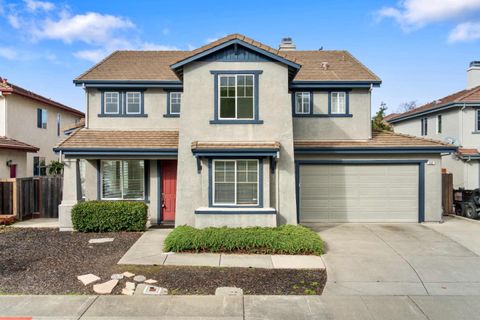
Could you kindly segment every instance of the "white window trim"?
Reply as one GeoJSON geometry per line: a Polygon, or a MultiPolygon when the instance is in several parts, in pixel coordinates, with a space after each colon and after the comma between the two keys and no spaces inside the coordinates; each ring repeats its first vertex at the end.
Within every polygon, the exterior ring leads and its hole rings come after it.
{"type": "Polygon", "coordinates": [[[182,97],[183,99],[182,92],[177,91],[179,92],[170,92],[170,96],[169,97],[170,101],[169,102],[169,114],[178,115],[180,115],[181,111],[182,97]],[[180,96],[180,112],[173,112],[172,109],[172,96],[176,94],[179,94],[180,96]]]}
{"type": "Polygon", "coordinates": [[[255,74],[219,74],[218,77],[218,98],[217,96],[218,102],[218,120],[256,120],[255,107],[255,85],[256,87],[255,78],[255,74]],[[238,76],[251,76],[252,78],[252,118],[238,118],[238,110],[237,103],[238,99],[237,90],[238,76]],[[227,77],[231,77],[235,77],[235,118],[222,118],[221,115],[221,78],[227,77]]]}
{"type": "MultiPolygon", "coordinates": [[[[119,201],[117,200],[126,201],[144,201],[145,199],[145,177],[144,179],[144,183],[142,197],[140,198],[133,198],[125,199],[124,196],[124,191],[123,187],[124,183],[123,170],[123,162],[126,160],[101,160],[100,163],[100,177],[101,181],[100,186],[100,190],[101,200],[110,201],[119,201]],[[121,169],[122,175],[121,173],[120,178],[122,197],[120,198],[105,198],[103,195],[103,185],[104,187],[103,178],[103,162],[106,161],[120,161],[121,165],[121,169]]],[[[143,174],[145,175],[145,161],[144,164],[144,170],[143,174]]]]}
{"type": "Polygon", "coordinates": [[[295,113],[298,114],[310,114],[311,102],[311,93],[309,92],[304,91],[300,92],[296,92],[294,93],[295,95],[294,99],[295,101],[295,113]],[[305,111],[301,112],[297,109],[298,103],[297,99],[299,94],[301,99],[301,105],[303,109],[303,105],[304,95],[308,95],[308,111],[305,111]]]}
{"type": "Polygon", "coordinates": [[[103,109],[104,114],[120,114],[120,97],[119,92],[111,91],[105,91],[104,94],[104,111],[103,109]],[[117,97],[117,111],[115,112],[107,112],[107,105],[106,101],[107,97],[107,94],[115,94],[117,97]]]}
{"type": "Polygon", "coordinates": [[[211,175],[212,173],[212,205],[217,206],[231,206],[238,207],[259,206],[259,197],[260,187],[260,172],[259,167],[260,163],[258,159],[219,159],[217,160],[213,160],[212,170],[211,175]],[[248,204],[237,204],[237,161],[241,161],[245,160],[246,161],[256,161],[257,165],[257,192],[256,203],[248,204]],[[217,203],[215,197],[215,176],[216,162],[235,162],[234,169],[234,195],[235,199],[234,203],[217,203]]]}
{"type": "Polygon", "coordinates": [[[331,97],[330,96],[331,102],[330,100],[331,106],[330,114],[347,114],[347,105],[346,96],[347,96],[346,92],[342,91],[336,91],[330,93],[331,97]],[[340,110],[340,95],[344,95],[343,96],[344,105],[343,103],[344,111],[340,111],[336,112],[334,111],[333,96],[335,93],[337,96],[337,109],[340,110]]]}
{"type": "Polygon", "coordinates": [[[127,91],[125,94],[125,98],[126,104],[125,103],[126,107],[125,105],[126,111],[125,109],[126,114],[141,114],[142,112],[142,105],[141,96],[141,92],[137,91],[127,91]],[[139,98],[139,108],[138,112],[129,112],[129,106],[128,95],[130,94],[138,94],[139,98]]]}
{"type": "Polygon", "coordinates": [[[443,119],[442,115],[437,115],[436,120],[436,134],[440,134],[442,133],[443,127],[443,119]],[[441,128],[442,130],[440,130],[441,128]]]}

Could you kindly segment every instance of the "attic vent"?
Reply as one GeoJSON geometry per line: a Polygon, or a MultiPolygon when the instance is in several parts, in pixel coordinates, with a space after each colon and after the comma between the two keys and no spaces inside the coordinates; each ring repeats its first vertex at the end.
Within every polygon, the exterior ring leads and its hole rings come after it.
{"type": "Polygon", "coordinates": [[[321,64],[321,68],[324,70],[328,70],[329,68],[329,63],[327,62],[322,62],[321,64]]]}

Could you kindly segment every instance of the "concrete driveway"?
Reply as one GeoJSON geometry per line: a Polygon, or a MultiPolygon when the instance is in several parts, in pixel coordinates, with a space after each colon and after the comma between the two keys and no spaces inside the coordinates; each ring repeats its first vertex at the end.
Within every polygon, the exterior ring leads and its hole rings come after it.
{"type": "Polygon", "coordinates": [[[327,244],[327,252],[323,257],[327,269],[328,279],[324,294],[343,295],[480,295],[480,246],[480,222],[449,218],[442,224],[333,224],[311,225],[314,230],[318,231],[327,244]]]}

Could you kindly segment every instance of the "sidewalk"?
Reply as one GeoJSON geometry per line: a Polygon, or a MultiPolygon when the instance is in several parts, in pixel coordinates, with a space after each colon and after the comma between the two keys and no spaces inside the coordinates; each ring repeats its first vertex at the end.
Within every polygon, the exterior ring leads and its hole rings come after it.
{"type": "Polygon", "coordinates": [[[33,317],[33,319],[117,319],[228,319],[232,320],[249,319],[279,320],[286,319],[388,319],[397,320],[413,319],[434,320],[472,320],[480,318],[480,305],[477,297],[471,296],[305,296],[243,296],[233,297],[211,296],[134,296],[130,297],[124,296],[0,296],[0,317],[33,317]]]}
{"type": "Polygon", "coordinates": [[[321,257],[317,256],[293,255],[269,255],[227,254],[201,253],[197,254],[185,253],[167,253],[163,252],[163,242],[171,230],[169,229],[150,229],[145,232],[125,254],[117,264],[140,265],[166,265],[189,266],[231,267],[245,267],[262,268],[285,269],[324,269],[325,266],[321,257]]]}

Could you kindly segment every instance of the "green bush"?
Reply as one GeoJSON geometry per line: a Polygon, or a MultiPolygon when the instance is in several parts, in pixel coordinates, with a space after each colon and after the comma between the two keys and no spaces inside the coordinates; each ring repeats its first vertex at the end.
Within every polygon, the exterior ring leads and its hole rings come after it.
{"type": "Polygon", "coordinates": [[[83,232],[106,232],[129,231],[141,231],[145,230],[147,219],[147,207],[145,203],[141,202],[117,201],[88,201],[82,202],[75,205],[72,210],[72,222],[75,230],[83,232]]]}
{"type": "Polygon", "coordinates": [[[312,254],[321,255],[323,252],[323,242],[317,233],[307,228],[300,226],[285,225],[275,228],[260,227],[240,228],[226,228],[228,227],[216,228],[212,227],[203,229],[198,229],[187,226],[181,226],[174,229],[166,238],[164,244],[164,250],[176,252],[237,252],[252,253],[275,254],[312,254]]]}

